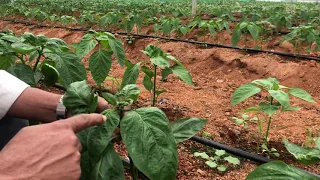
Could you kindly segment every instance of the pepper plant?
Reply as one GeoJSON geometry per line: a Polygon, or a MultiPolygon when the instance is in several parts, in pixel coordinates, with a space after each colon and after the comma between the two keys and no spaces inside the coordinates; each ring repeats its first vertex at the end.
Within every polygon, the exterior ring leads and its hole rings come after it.
{"type": "Polygon", "coordinates": [[[148,90],[152,95],[152,106],[155,106],[158,98],[162,93],[167,92],[165,89],[161,89],[162,82],[166,81],[167,77],[171,74],[173,74],[178,77],[182,80],[189,85],[193,85],[192,77],[188,71],[178,59],[171,55],[162,51],[159,47],[149,44],[142,52],[148,56],[151,60],[143,61],[133,64],[129,61],[125,61],[126,70],[122,78],[121,88],[122,88],[129,84],[135,84],[139,76],[140,71],[144,72],[143,84],[146,90],[148,90]],[[157,77],[160,72],[162,77],[159,85],[157,77]]]}
{"type": "Polygon", "coordinates": [[[119,24],[120,16],[117,12],[108,12],[106,15],[102,16],[99,20],[99,27],[103,27],[105,26],[109,28],[111,25],[116,26],[119,24]]]}
{"type": "Polygon", "coordinates": [[[157,74],[158,69],[161,69],[162,81],[165,81],[167,77],[171,74],[173,74],[177,76],[182,80],[189,85],[193,85],[193,83],[191,75],[179,60],[173,56],[167,53],[165,53],[158,47],[151,44],[150,43],[142,52],[147,55],[150,59],[150,61],[145,63],[141,68],[141,69],[144,73],[144,75],[143,84],[146,89],[152,93],[152,106],[156,106],[155,105],[160,94],[161,94],[167,91],[165,90],[161,90],[157,85],[157,74]],[[170,61],[171,59],[171,63],[170,65],[170,61]],[[151,64],[151,69],[150,67],[151,64]]]}
{"type": "MultiPolygon", "coordinates": [[[[89,128],[77,134],[83,148],[81,156],[81,164],[82,172],[81,179],[88,180],[86,179],[105,180],[124,179],[124,171],[120,156],[116,152],[114,148],[113,143],[121,140],[126,146],[129,156],[130,162],[131,175],[134,180],[138,179],[138,172],[141,172],[150,179],[154,180],[167,179],[175,179],[178,166],[178,161],[177,144],[192,137],[205,126],[207,120],[193,117],[181,119],[170,123],[165,113],[158,108],[154,107],[144,107],[136,109],[130,109],[131,105],[137,101],[140,93],[139,87],[135,84],[139,73],[140,63],[132,64],[126,59],[123,63],[127,66],[120,89],[115,95],[107,92],[98,92],[89,86],[86,80],[74,82],[68,86],[62,100],[64,105],[72,112],[72,115],[87,113],[93,113],[98,105],[98,96],[100,95],[110,104],[110,108],[101,113],[106,116],[108,120],[105,124],[98,126],[89,128]]],[[[103,48],[110,46],[109,51],[113,50],[120,64],[122,63],[119,52],[113,49],[114,45],[114,39],[110,39],[110,34],[104,34],[93,32],[89,32],[82,40],[74,45],[76,53],[79,57],[83,57],[98,44],[103,48]]],[[[102,70],[98,68],[91,68],[91,74],[97,74],[102,73],[104,78],[106,73],[102,70]]],[[[159,57],[155,59],[155,63],[167,62],[159,57]]],[[[155,51],[159,56],[164,54],[159,48],[155,51]]],[[[97,84],[102,84],[99,78],[94,78],[97,84]]],[[[98,51],[107,51],[104,49],[99,49],[98,51]]],[[[122,47],[119,42],[118,46],[122,47]]]]}
{"type": "Polygon", "coordinates": [[[279,113],[287,111],[296,111],[300,109],[299,107],[291,106],[290,103],[290,95],[296,97],[305,101],[314,103],[315,102],[311,95],[304,90],[299,88],[291,88],[281,85],[277,79],[273,78],[269,78],[265,79],[261,79],[255,80],[247,84],[245,84],[236,89],[232,96],[231,106],[234,106],[242,102],[250,97],[263,91],[269,94],[268,95],[263,102],[260,102],[258,106],[251,107],[243,111],[244,113],[253,112],[263,116],[266,121],[267,119],[267,128],[265,134],[264,142],[261,146],[266,150],[268,150],[269,133],[271,126],[273,116],[279,113]]]}
{"type": "Polygon", "coordinates": [[[58,81],[65,85],[66,87],[73,82],[86,79],[85,68],[80,59],[70,50],[68,46],[63,40],[56,38],[49,38],[43,35],[38,35],[36,36],[30,33],[25,33],[20,36],[17,36],[12,32],[8,30],[0,33],[0,69],[8,70],[7,71],[31,86],[35,87],[41,79],[48,85],[50,86],[58,81]]]}
{"type": "Polygon", "coordinates": [[[66,15],[64,15],[60,17],[59,20],[60,23],[65,24],[71,26],[78,23],[77,19],[75,17],[66,15]]]}
{"type": "MultiPolygon", "coordinates": [[[[178,162],[177,144],[192,137],[205,126],[206,120],[198,118],[187,118],[170,123],[165,113],[155,107],[144,107],[127,111],[125,107],[130,107],[133,103],[137,101],[140,91],[137,85],[133,84],[128,84],[122,88],[119,92],[114,95],[107,93],[101,94],[113,107],[101,113],[107,117],[107,122],[99,126],[89,128],[77,134],[83,147],[81,158],[81,164],[82,172],[81,179],[111,180],[118,179],[124,179],[124,172],[122,163],[120,157],[116,152],[113,145],[113,140],[120,135],[114,135],[115,129],[120,128],[120,134],[122,141],[126,146],[128,152],[131,165],[131,175],[133,179],[138,179],[138,170],[152,180],[169,179],[174,180],[177,172],[178,162]]],[[[72,111],[73,115],[84,113],[92,113],[96,109],[98,101],[98,97],[87,83],[86,81],[71,83],[63,97],[63,104],[72,111]]]]}
{"type": "Polygon", "coordinates": [[[269,17],[269,18],[274,25],[276,25],[278,33],[281,29],[286,28],[291,28],[292,26],[292,21],[293,17],[292,14],[290,14],[286,12],[275,12],[277,13],[273,16],[269,17]]]}
{"type": "Polygon", "coordinates": [[[241,22],[237,24],[233,31],[232,36],[232,45],[235,46],[237,45],[240,40],[242,33],[244,33],[245,37],[244,39],[245,43],[245,48],[247,48],[248,33],[249,34],[250,34],[253,39],[256,40],[258,39],[259,35],[259,34],[262,30],[262,29],[259,25],[259,24],[252,22],[241,22]]]}
{"type": "Polygon", "coordinates": [[[301,46],[306,44],[308,47],[307,49],[310,54],[313,52],[317,52],[319,50],[320,46],[320,34],[317,28],[311,25],[299,25],[301,26],[291,28],[293,29],[293,30],[285,36],[282,38],[280,42],[287,41],[293,44],[295,48],[298,52],[299,53],[301,46]],[[315,44],[315,46],[313,49],[312,45],[315,44]]]}
{"type": "MultiPolygon", "coordinates": [[[[250,173],[246,178],[246,180],[253,180],[258,179],[262,180],[273,179],[301,179],[316,180],[320,179],[319,175],[316,176],[293,166],[291,166],[281,161],[274,160],[268,163],[262,165],[258,167],[250,173]]],[[[286,148],[297,160],[305,165],[317,164],[320,160],[320,137],[313,139],[315,147],[314,148],[310,147],[302,147],[298,145],[290,143],[287,139],[283,138],[284,143],[286,148]]]]}
{"type": "Polygon", "coordinates": [[[112,34],[107,32],[97,32],[92,30],[85,34],[79,42],[72,44],[75,50],[76,55],[80,58],[82,58],[87,55],[95,49],[98,49],[92,53],[89,58],[89,69],[93,78],[98,86],[102,84],[108,75],[111,68],[112,60],[112,55],[115,56],[120,66],[124,67],[125,58],[125,54],[122,42],[118,39],[112,34]]]}
{"type": "MultiPolygon", "coordinates": [[[[225,29],[229,32],[230,32],[230,30],[229,26],[228,21],[225,20],[220,18],[213,20],[203,20],[199,17],[198,17],[193,20],[193,21],[188,24],[189,29],[192,30],[196,28],[198,28],[201,30],[201,34],[203,34],[207,32],[209,32],[212,37],[215,37],[217,31],[221,32],[224,28],[225,29]]],[[[219,37],[218,35],[217,38],[219,37]]]]}

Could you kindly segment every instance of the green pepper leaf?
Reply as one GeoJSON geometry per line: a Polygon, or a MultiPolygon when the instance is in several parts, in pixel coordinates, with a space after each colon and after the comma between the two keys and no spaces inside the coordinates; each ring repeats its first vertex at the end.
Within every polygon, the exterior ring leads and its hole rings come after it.
{"type": "Polygon", "coordinates": [[[89,34],[84,35],[81,40],[77,43],[72,44],[72,45],[75,49],[75,52],[79,58],[81,58],[88,54],[91,51],[95,48],[96,44],[97,44],[95,40],[93,39],[94,35],[90,33],[91,34],[87,33],[89,34]]]}
{"type": "Polygon", "coordinates": [[[316,147],[320,150],[320,137],[318,137],[317,139],[316,137],[315,143],[316,147]]]}
{"type": "Polygon", "coordinates": [[[261,180],[282,179],[293,179],[291,180],[299,179],[318,180],[318,178],[303,171],[293,166],[290,166],[281,161],[271,161],[271,162],[263,164],[251,172],[246,178],[246,180],[261,180]]]}
{"type": "Polygon", "coordinates": [[[175,139],[176,143],[179,143],[189,139],[195,135],[197,133],[206,125],[207,121],[208,120],[197,118],[185,118],[183,119],[174,121],[171,125],[171,128],[173,132],[175,139]]]}
{"type": "Polygon", "coordinates": [[[138,63],[133,66],[131,67],[128,66],[123,76],[121,85],[121,89],[127,85],[132,84],[136,84],[136,82],[138,78],[140,70],[140,64],[142,63],[138,63]]]}
{"type": "Polygon", "coordinates": [[[186,26],[182,26],[181,28],[180,26],[180,32],[184,35],[186,35],[188,32],[188,30],[186,26]]]}
{"type": "Polygon", "coordinates": [[[121,67],[123,67],[125,62],[125,53],[122,43],[119,39],[113,38],[109,38],[109,41],[108,41],[111,48],[117,59],[119,64],[120,64],[121,67]]]}
{"type": "Polygon", "coordinates": [[[273,78],[268,78],[266,79],[260,79],[252,81],[253,84],[259,85],[265,87],[270,90],[272,90],[272,89],[274,86],[274,84],[279,84],[279,81],[277,79],[273,78]]]}
{"type": "Polygon", "coordinates": [[[163,68],[161,72],[162,78],[162,80],[165,80],[169,75],[173,73],[173,71],[169,68],[167,66],[164,70],[163,68]]]}
{"type": "Polygon", "coordinates": [[[131,84],[127,85],[123,88],[115,95],[116,99],[123,99],[119,97],[123,97],[125,101],[131,101],[129,100],[136,101],[140,93],[140,91],[139,87],[135,84],[131,84]]]}
{"type": "Polygon", "coordinates": [[[91,164],[88,153],[87,151],[86,151],[81,154],[81,160],[80,164],[81,168],[81,176],[80,180],[86,180],[90,179],[90,173],[91,175],[90,170],[92,169],[91,164]]]}
{"type": "Polygon", "coordinates": [[[77,113],[92,113],[89,108],[91,103],[96,103],[91,101],[95,100],[93,98],[92,88],[88,85],[86,80],[83,81],[75,82],[71,84],[70,85],[64,95],[62,100],[64,105],[68,108],[72,110],[73,115],[75,115],[77,113]],[[74,111],[77,110],[78,108],[78,111],[74,111]]]}
{"type": "Polygon", "coordinates": [[[109,144],[113,144],[111,143],[112,135],[113,133],[119,124],[120,122],[120,118],[118,114],[115,110],[111,109],[108,109],[101,113],[102,114],[107,117],[107,122],[102,125],[96,126],[91,129],[88,136],[89,141],[88,142],[88,151],[90,159],[90,161],[94,163],[98,161],[101,156],[103,156],[103,152],[104,150],[108,145],[109,144]]]}
{"type": "Polygon", "coordinates": [[[125,179],[124,172],[124,170],[122,162],[119,156],[115,150],[112,143],[109,143],[107,147],[104,150],[98,162],[95,164],[91,173],[91,178],[89,179],[98,180],[121,180],[125,179]]]}
{"type": "Polygon", "coordinates": [[[34,78],[34,73],[31,67],[24,64],[19,64],[21,63],[17,64],[8,68],[7,72],[9,72],[9,73],[23,81],[32,87],[36,87],[35,76],[34,78]]]}
{"type": "Polygon", "coordinates": [[[134,163],[139,170],[149,178],[155,180],[159,180],[166,179],[170,180],[175,178],[178,166],[178,160],[177,147],[170,126],[169,121],[164,113],[159,109],[155,107],[145,107],[147,108],[142,108],[131,111],[123,117],[120,124],[121,130],[121,135],[129,153],[134,163]]]}
{"type": "Polygon", "coordinates": [[[308,165],[316,163],[320,161],[320,150],[315,148],[306,148],[290,143],[287,139],[283,138],[283,141],[287,150],[298,160],[302,163],[308,165]]]}
{"type": "Polygon", "coordinates": [[[232,103],[231,101],[232,106],[236,105],[240,103],[246,99],[254,95],[255,94],[259,93],[261,90],[262,89],[254,84],[250,83],[241,86],[237,89],[235,91],[232,96],[232,103]]]}
{"type": "Polygon", "coordinates": [[[89,65],[90,71],[94,80],[95,80],[98,86],[100,86],[104,81],[108,75],[111,67],[112,61],[111,53],[109,53],[100,48],[99,49],[99,50],[92,54],[89,59],[89,65]]]}
{"type": "Polygon", "coordinates": [[[55,58],[53,59],[56,63],[56,68],[66,88],[72,83],[74,82],[86,80],[86,71],[85,67],[80,58],[75,55],[74,53],[70,52],[61,52],[55,56],[51,56],[55,58]]]}
{"type": "Polygon", "coordinates": [[[153,70],[152,72],[150,68],[146,66],[142,66],[141,69],[141,70],[151,78],[154,77],[154,73],[153,70]]]}
{"type": "Polygon", "coordinates": [[[268,114],[269,118],[270,117],[277,112],[280,108],[280,106],[275,104],[274,105],[263,103],[265,102],[263,102],[259,104],[260,109],[267,114],[268,114]]]}
{"type": "Polygon", "coordinates": [[[16,57],[15,59],[15,56],[9,55],[0,55],[0,69],[7,70],[9,68],[13,65],[14,65],[16,57]]]}
{"type": "Polygon", "coordinates": [[[315,102],[314,100],[309,93],[308,94],[305,90],[298,88],[291,88],[288,93],[292,95],[308,102],[315,102]]]}
{"type": "Polygon", "coordinates": [[[259,35],[259,30],[257,25],[255,25],[249,24],[247,27],[247,28],[251,35],[254,40],[257,40],[259,35]]]}
{"type": "Polygon", "coordinates": [[[271,90],[267,91],[269,92],[271,96],[279,102],[282,106],[287,107],[289,104],[289,95],[285,92],[281,90],[271,90]]]}
{"type": "Polygon", "coordinates": [[[145,75],[143,79],[143,84],[145,88],[149,91],[151,91],[153,88],[153,83],[150,77],[146,74],[145,75]]]}
{"type": "Polygon", "coordinates": [[[150,60],[153,64],[161,67],[169,67],[170,65],[170,64],[167,58],[163,56],[158,56],[154,57],[151,57],[150,60]]]}
{"type": "Polygon", "coordinates": [[[28,54],[38,49],[37,47],[27,44],[21,42],[17,42],[12,44],[11,43],[11,48],[16,52],[20,53],[24,55],[28,54]]]}
{"type": "Polygon", "coordinates": [[[192,79],[191,75],[190,74],[186,69],[185,67],[179,65],[175,65],[175,66],[169,68],[172,70],[173,74],[177,76],[181,79],[186,83],[190,85],[194,85],[192,79]]]}
{"type": "Polygon", "coordinates": [[[109,93],[105,92],[106,93],[102,93],[102,97],[109,103],[114,106],[118,105],[117,104],[117,100],[114,95],[113,95],[109,93]]]}
{"type": "Polygon", "coordinates": [[[241,33],[241,29],[239,28],[235,28],[232,34],[232,46],[237,46],[237,45],[240,40],[241,33]]]}

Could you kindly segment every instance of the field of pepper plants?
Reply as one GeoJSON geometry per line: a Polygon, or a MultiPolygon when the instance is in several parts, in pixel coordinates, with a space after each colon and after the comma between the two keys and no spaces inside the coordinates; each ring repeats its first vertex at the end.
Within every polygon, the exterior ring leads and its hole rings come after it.
{"type": "Polygon", "coordinates": [[[320,7],[314,3],[283,3],[198,0],[196,14],[192,14],[191,1],[177,0],[160,1],[150,0],[135,1],[77,0],[20,0],[10,1],[0,0],[0,67],[32,86],[56,93],[64,94],[63,103],[75,115],[85,113],[93,113],[97,106],[98,98],[104,98],[110,104],[110,108],[101,113],[109,120],[103,125],[89,128],[77,134],[83,148],[81,156],[82,180],[142,179],[161,180],[198,180],[224,179],[228,180],[319,179],[320,147],[320,86],[318,82],[320,75],[320,7]]]}

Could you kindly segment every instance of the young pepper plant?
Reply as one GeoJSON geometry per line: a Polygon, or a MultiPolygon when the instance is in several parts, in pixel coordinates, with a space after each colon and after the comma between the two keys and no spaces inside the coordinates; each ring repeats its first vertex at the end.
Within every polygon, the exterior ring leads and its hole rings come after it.
{"type": "MultiPolygon", "coordinates": [[[[207,120],[196,118],[187,118],[170,123],[165,113],[155,107],[144,107],[125,111],[125,107],[130,107],[138,98],[140,90],[136,84],[130,84],[123,87],[119,92],[114,95],[109,93],[103,93],[103,97],[114,107],[101,113],[106,116],[107,120],[105,124],[98,126],[89,128],[77,134],[83,147],[81,158],[81,164],[82,172],[81,179],[109,180],[120,179],[124,179],[124,172],[122,163],[120,157],[116,152],[112,143],[116,135],[113,135],[116,129],[120,127],[120,134],[123,142],[126,146],[128,152],[131,165],[131,174],[134,180],[138,178],[138,170],[152,180],[159,180],[163,179],[174,180],[177,172],[178,164],[177,144],[192,137],[205,126],[207,120]]],[[[98,97],[89,86],[86,81],[80,81],[70,85],[63,97],[63,104],[72,111],[73,115],[84,113],[93,113],[98,104],[98,97]]]]}
{"type": "Polygon", "coordinates": [[[242,102],[252,96],[263,91],[267,92],[269,94],[264,101],[257,106],[251,107],[243,111],[247,113],[250,112],[254,112],[260,114],[265,115],[267,122],[267,127],[266,131],[263,145],[264,149],[268,149],[269,133],[271,127],[272,117],[277,113],[288,111],[296,111],[300,109],[299,107],[295,107],[290,105],[290,95],[294,96],[305,101],[314,103],[315,102],[311,95],[304,90],[299,88],[290,88],[279,84],[278,80],[274,78],[268,78],[266,79],[261,79],[255,80],[247,84],[245,84],[236,89],[232,96],[231,106],[234,106],[242,102]]]}
{"type": "Polygon", "coordinates": [[[25,33],[18,37],[10,31],[0,33],[0,55],[1,59],[0,68],[6,70],[31,86],[35,87],[42,78],[46,84],[50,86],[59,80],[62,83],[67,86],[73,82],[85,79],[85,68],[80,59],[75,54],[71,52],[67,45],[63,40],[56,38],[49,38],[43,35],[38,35],[36,36],[30,33],[25,33]],[[19,63],[15,64],[17,59],[19,63]],[[42,63],[39,61],[43,59],[42,63]]]}
{"type": "MultiPolygon", "coordinates": [[[[300,179],[317,180],[320,178],[319,176],[315,176],[293,166],[288,165],[281,161],[272,161],[258,167],[249,174],[246,178],[246,180],[253,180],[258,179],[262,180],[273,179],[300,179]]],[[[315,148],[308,148],[310,147],[305,148],[295,144],[290,143],[287,139],[283,138],[283,141],[287,150],[300,162],[306,165],[309,165],[317,163],[320,161],[320,137],[314,139],[315,148]]]]}
{"type": "Polygon", "coordinates": [[[150,59],[150,61],[143,66],[141,68],[144,73],[143,85],[148,91],[152,92],[152,106],[156,106],[155,105],[160,94],[161,94],[167,91],[163,90],[162,90],[157,87],[157,77],[158,69],[161,69],[162,81],[163,81],[171,74],[173,74],[177,76],[182,80],[189,85],[193,85],[193,83],[192,78],[190,74],[180,61],[178,59],[167,53],[165,53],[158,47],[151,44],[150,43],[142,52],[147,55],[150,59]],[[170,59],[171,61],[175,65],[170,65],[170,59]],[[150,68],[146,65],[150,65],[153,67],[151,68],[150,68]]]}
{"type": "Polygon", "coordinates": [[[316,52],[319,50],[320,44],[320,34],[317,28],[312,25],[300,25],[297,27],[293,27],[291,32],[284,36],[280,41],[281,44],[283,41],[287,41],[293,44],[296,50],[300,53],[301,46],[306,44],[307,45],[308,45],[307,51],[311,54],[312,52],[316,52]],[[314,49],[312,49],[312,47],[315,42],[315,46],[316,45],[314,49]]]}
{"type": "Polygon", "coordinates": [[[262,30],[262,29],[257,23],[251,22],[239,22],[241,23],[237,24],[233,31],[232,36],[232,45],[235,46],[237,45],[240,40],[240,38],[243,32],[245,35],[245,48],[247,48],[247,43],[248,37],[247,37],[250,32],[250,34],[254,40],[257,40],[259,36],[259,34],[262,30]]]}
{"type": "Polygon", "coordinates": [[[121,41],[112,34],[107,32],[97,32],[92,30],[85,34],[80,41],[71,45],[75,48],[75,52],[79,58],[82,58],[88,54],[92,51],[97,47],[97,51],[92,53],[89,58],[89,69],[93,78],[98,86],[102,84],[108,75],[111,68],[112,60],[112,55],[114,54],[120,65],[122,67],[124,66],[125,58],[125,52],[121,41]]]}
{"type": "Polygon", "coordinates": [[[177,76],[186,83],[190,85],[193,85],[192,77],[188,71],[178,59],[167,53],[165,53],[158,47],[151,44],[141,51],[151,59],[148,61],[144,61],[133,64],[128,61],[124,61],[127,68],[122,79],[121,88],[122,88],[126,85],[131,84],[135,84],[139,76],[140,70],[144,73],[143,84],[146,90],[148,90],[152,95],[152,106],[156,106],[155,105],[160,94],[161,94],[167,91],[160,88],[161,85],[157,85],[158,83],[157,77],[160,70],[162,77],[162,82],[165,81],[170,74],[173,74],[177,76]],[[172,64],[174,65],[170,65],[170,59],[172,64]]]}

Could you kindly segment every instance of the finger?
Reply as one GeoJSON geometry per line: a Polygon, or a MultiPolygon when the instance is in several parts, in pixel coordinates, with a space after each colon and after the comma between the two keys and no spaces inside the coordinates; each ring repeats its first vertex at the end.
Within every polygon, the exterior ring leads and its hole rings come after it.
{"type": "Polygon", "coordinates": [[[80,142],[80,140],[77,144],[77,149],[78,147],[79,152],[82,152],[82,146],[80,142]]]}
{"type": "Polygon", "coordinates": [[[63,121],[60,122],[67,123],[72,128],[75,133],[77,133],[89,127],[97,125],[100,125],[106,122],[106,116],[104,116],[100,114],[80,114],[82,115],[78,115],[71,118],[66,119],[63,121]]]}
{"type": "Polygon", "coordinates": [[[106,100],[104,98],[98,97],[98,105],[96,111],[96,112],[100,113],[104,111],[105,109],[109,109],[110,107],[110,106],[106,100]]]}

